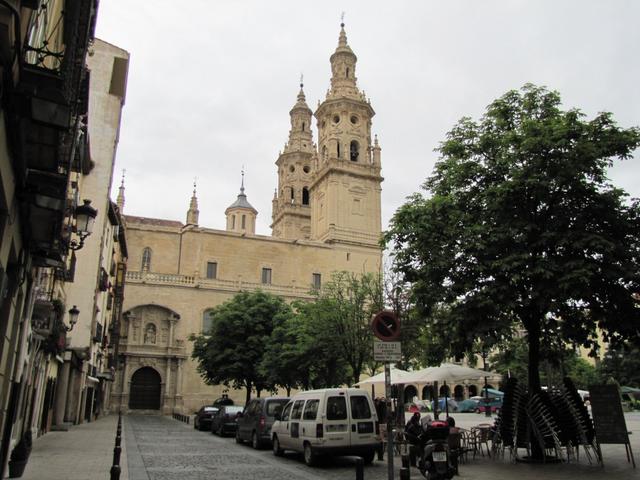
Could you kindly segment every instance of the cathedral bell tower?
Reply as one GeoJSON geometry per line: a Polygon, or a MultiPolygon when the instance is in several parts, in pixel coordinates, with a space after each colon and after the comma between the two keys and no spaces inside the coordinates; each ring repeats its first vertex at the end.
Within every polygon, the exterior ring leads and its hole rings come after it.
{"type": "Polygon", "coordinates": [[[330,59],[332,73],[331,86],[324,101],[318,107],[315,113],[318,131],[318,152],[313,179],[309,189],[312,200],[311,227],[311,238],[326,242],[337,242],[378,246],[381,230],[381,200],[380,149],[377,140],[372,145],[371,132],[372,118],[375,113],[364,93],[358,89],[356,81],[356,66],[357,58],[349,46],[343,24],[341,24],[338,46],[330,59]]]}
{"type": "Polygon", "coordinates": [[[310,187],[313,175],[313,167],[316,151],[311,132],[312,112],[307,105],[301,81],[296,103],[290,111],[291,127],[288,141],[285,145],[276,162],[278,169],[278,187],[274,195],[272,206],[272,236],[289,239],[309,239],[311,234],[311,226],[310,187]]]}

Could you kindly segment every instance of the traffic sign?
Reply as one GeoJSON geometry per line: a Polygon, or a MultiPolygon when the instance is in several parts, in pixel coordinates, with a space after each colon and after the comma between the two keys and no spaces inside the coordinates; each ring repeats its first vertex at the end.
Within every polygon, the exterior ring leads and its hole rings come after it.
{"type": "Polygon", "coordinates": [[[381,311],[374,316],[371,323],[371,327],[374,334],[377,338],[385,342],[393,341],[399,338],[400,334],[400,322],[398,317],[394,312],[388,311],[381,311]]]}
{"type": "Polygon", "coordinates": [[[396,342],[378,341],[374,340],[373,349],[374,357],[374,361],[395,363],[401,361],[401,342],[396,342]]]}

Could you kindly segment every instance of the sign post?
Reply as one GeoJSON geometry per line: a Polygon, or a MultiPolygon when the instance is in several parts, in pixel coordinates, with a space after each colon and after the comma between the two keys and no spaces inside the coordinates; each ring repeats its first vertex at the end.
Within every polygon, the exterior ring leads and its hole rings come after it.
{"type": "Polygon", "coordinates": [[[601,464],[604,465],[601,451],[600,444],[624,444],[626,449],[627,459],[636,468],[634,456],[632,451],[620,398],[619,387],[616,385],[589,385],[590,399],[597,443],[597,449],[601,464]]]}
{"type": "Polygon", "coordinates": [[[391,374],[390,363],[400,361],[401,359],[401,341],[394,341],[400,338],[400,323],[396,314],[389,311],[381,311],[374,316],[371,323],[372,330],[378,341],[374,340],[373,348],[374,360],[384,362],[385,368],[385,392],[386,402],[387,450],[388,480],[394,480],[394,445],[393,430],[394,424],[393,419],[394,417],[391,412],[392,407],[391,396],[391,374]]]}

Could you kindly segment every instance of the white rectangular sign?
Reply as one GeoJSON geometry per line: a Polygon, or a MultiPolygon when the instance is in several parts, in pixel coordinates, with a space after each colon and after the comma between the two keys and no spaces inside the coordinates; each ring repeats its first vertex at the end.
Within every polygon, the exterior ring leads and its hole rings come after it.
{"type": "Polygon", "coordinates": [[[397,362],[401,360],[401,342],[392,342],[374,341],[373,347],[374,359],[375,361],[386,362],[397,362]]]}

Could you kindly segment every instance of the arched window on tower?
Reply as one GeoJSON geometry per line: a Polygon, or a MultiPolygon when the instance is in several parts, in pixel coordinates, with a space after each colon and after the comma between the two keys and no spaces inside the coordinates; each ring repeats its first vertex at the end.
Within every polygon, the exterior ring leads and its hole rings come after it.
{"type": "Polygon", "coordinates": [[[304,133],[305,129],[305,122],[302,122],[302,130],[304,133]]]}
{"type": "Polygon", "coordinates": [[[341,152],[340,143],[337,139],[336,142],[336,146],[337,158],[341,158],[341,152]]]}
{"type": "Polygon", "coordinates": [[[152,253],[150,247],[145,247],[143,250],[142,257],[141,270],[144,271],[150,271],[152,253]]]}
{"type": "Polygon", "coordinates": [[[246,229],[246,215],[243,214],[241,218],[241,227],[243,230],[246,229]]]}
{"type": "Polygon", "coordinates": [[[353,140],[350,144],[350,160],[355,162],[358,161],[359,151],[359,145],[357,141],[353,140]]]}
{"type": "Polygon", "coordinates": [[[234,230],[235,228],[235,215],[232,215],[231,218],[231,229],[234,230]]]}
{"type": "Polygon", "coordinates": [[[295,192],[293,187],[291,187],[290,190],[290,200],[292,204],[295,202],[295,192]]]}
{"type": "Polygon", "coordinates": [[[346,69],[346,78],[349,78],[349,75],[350,71],[348,67],[346,69]]]}
{"type": "Polygon", "coordinates": [[[307,187],[303,187],[302,194],[302,204],[305,205],[309,205],[309,192],[307,187]]]}

